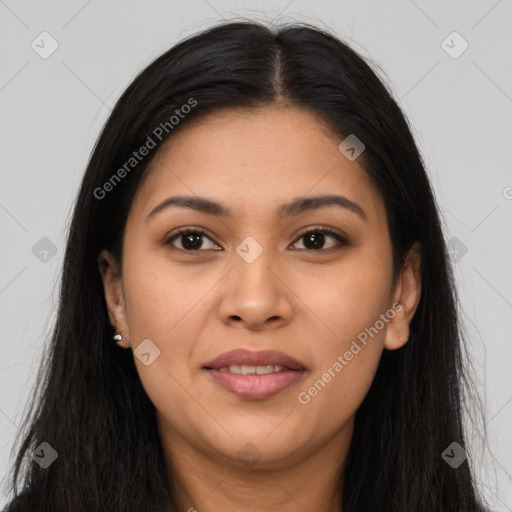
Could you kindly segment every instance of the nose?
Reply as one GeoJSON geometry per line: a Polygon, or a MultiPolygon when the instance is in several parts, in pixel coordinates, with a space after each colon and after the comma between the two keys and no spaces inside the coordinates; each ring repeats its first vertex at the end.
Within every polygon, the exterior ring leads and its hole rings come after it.
{"type": "Polygon", "coordinates": [[[293,293],[286,284],[286,280],[278,263],[272,262],[267,252],[263,252],[256,260],[249,263],[237,255],[234,259],[233,267],[222,282],[221,290],[222,296],[219,312],[222,322],[232,327],[256,330],[274,329],[289,323],[293,314],[293,293]]]}

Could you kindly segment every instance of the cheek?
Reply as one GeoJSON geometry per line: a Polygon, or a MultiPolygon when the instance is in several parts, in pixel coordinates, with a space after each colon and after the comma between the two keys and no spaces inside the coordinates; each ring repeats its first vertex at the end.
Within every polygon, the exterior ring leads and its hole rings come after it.
{"type": "Polygon", "coordinates": [[[354,258],[347,259],[339,271],[319,279],[318,275],[310,277],[310,281],[317,281],[318,286],[311,287],[308,296],[307,305],[323,322],[322,336],[315,336],[315,361],[314,370],[305,384],[301,388],[298,400],[302,405],[320,413],[326,422],[335,424],[348,418],[354,413],[364,398],[371,384],[382,353],[387,323],[380,320],[380,315],[385,314],[389,306],[388,302],[391,286],[391,260],[380,257],[380,261],[372,255],[366,258],[354,254],[354,258]]]}
{"type": "Polygon", "coordinates": [[[191,378],[190,370],[197,342],[205,328],[204,324],[209,315],[204,313],[208,303],[205,294],[218,282],[218,277],[203,272],[200,268],[172,267],[161,257],[149,257],[127,257],[124,268],[124,284],[126,300],[126,309],[130,340],[134,351],[134,360],[142,383],[149,397],[158,408],[166,408],[170,402],[177,403],[187,398],[182,389],[189,387],[191,378]],[[137,347],[142,341],[149,339],[158,348],[153,350],[159,355],[148,367],[137,356],[138,352],[137,347]]]}
{"type": "Polygon", "coordinates": [[[385,313],[389,305],[389,300],[391,289],[391,258],[387,258],[376,251],[373,253],[367,250],[354,250],[335,268],[310,273],[305,280],[303,275],[301,281],[297,280],[294,286],[314,316],[322,320],[323,327],[322,331],[327,335],[327,346],[332,350],[340,350],[367,328],[374,325],[381,314],[385,313]]]}
{"type": "Polygon", "coordinates": [[[349,362],[346,357],[345,352],[339,351],[333,355],[329,364],[313,375],[309,381],[300,389],[297,395],[297,407],[303,411],[304,424],[313,423],[313,430],[325,432],[335,432],[352,418],[363,401],[372,383],[382,350],[376,345],[371,348],[367,347],[355,350],[360,352],[353,355],[349,362]]]}
{"type": "Polygon", "coordinates": [[[372,297],[360,296],[340,299],[339,294],[335,311],[325,315],[333,332],[315,338],[315,362],[310,375],[298,391],[297,402],[321,425],[325,428],[335,430],[353,416],[363,400],[371,385],[382,354],[385,329],[375,332],[370,330],[383,311],[379,302],[372,297]]]}
{"type": "Polygon", "coordinates": [[[163,346],[173,344],[177,333],[182,332],[187,329],[193,329],[198,326],[193,320],[201,309],[201,302],[206,292],[216,284],[216,278],[198,267],[188,266],[171,266],[164,255],[152,256],[150,253],[140,257],[126,258],[123,278],[127,303],[126,308],[127,317],[131,336],[140,337],[153,337],[163,346]]]}
{"type": "Polygon", "coordinates": [[[126,309],[130,340],[134,351],[134,359],[141,382],[148,396],[158,410],[165,411],[165,416],[178,421],[180,417],[174,417],[175,413],[191,407],[190,398],[186,390],[190,389],[191,383],[190,365],[195,346],[202,332],[204,320],[205,294],[216,282],[213,275],[196,275],[201,272],[198,268],[172,267],[161,257],[153,257],[149,254],[137,256],[134,252],[124,263],[123,277],[126,300],[126,309]],[[137,347],[142,341],[149,339],[159,350],[153,349],[159,355],[147,366],[137,355],[137,347]]]}

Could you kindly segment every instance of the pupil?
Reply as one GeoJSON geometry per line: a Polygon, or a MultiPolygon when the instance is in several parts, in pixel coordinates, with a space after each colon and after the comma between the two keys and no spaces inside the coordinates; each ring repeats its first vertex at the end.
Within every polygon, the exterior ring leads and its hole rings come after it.
{"type": "Polygon", "coordinates": [[[182,243],[185,249],[189,249],[194,250],[200,248],[202,243],[201,238],[202,235],[197,233],[192,233],[188,235],[184,235],[185,243],[182,243]]]}
{"type": "Polygon", "coordinates": [[[311,233],[307,235],[306,236],[306,241],[305,246],[312,249],[316,249],[320,248],[323,244],[324,240],[324,233],[320,233],[316,232],[318,233],[311,233]]]}

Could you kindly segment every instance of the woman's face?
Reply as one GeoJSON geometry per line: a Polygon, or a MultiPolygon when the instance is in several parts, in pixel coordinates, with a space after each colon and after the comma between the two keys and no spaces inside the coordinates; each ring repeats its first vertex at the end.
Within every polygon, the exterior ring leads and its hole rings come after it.
{"type": "Polygon", "coordinates": [[[350,160],[337,148],[342,139],[330,133],[312,114],[299,109],[270,107],[254,112],[219,111],[176,132],[156,156],[135,196],[126,224],[122,276],[107,252],[102,254],[107,264],[102,272],[111,322],[125,337],[124,347],[131,347],[142,384],[157,411],[162,438],[169,452],[177,456],[183,450],[239,465],[250,463],[271,469],[299,462],[327,445],[341,454],[351,437],[354,414],[369,389],[383,349],[396,349],[407,340],[409,322],[419,299],[419,284],[406,268],[394,287],[392,281],[392,251],[384,202],[368,178],[359,159],[350,160]],[[244,348],[246,358],[235,352],[230,359],[214,362],[221,355],[244,348]],[[178,234],[180,230],[201,231],[204,235],[178,234]],[[181,197],[180,201],[164,206],[169,197],[181,197]],[[262,354],[266,350],[282,354],[262,354]],[[239,375],[242,370],[253,375],[239,375]]]}

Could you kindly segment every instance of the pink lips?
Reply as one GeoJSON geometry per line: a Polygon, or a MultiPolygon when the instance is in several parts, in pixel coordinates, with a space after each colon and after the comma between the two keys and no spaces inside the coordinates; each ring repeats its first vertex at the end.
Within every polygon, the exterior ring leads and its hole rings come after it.
{"type": "Polygon", "coordinates": [[[263,399],[271,396],[286,388],[299,380],[305,372],[305,368],[295,359],[281,352],[272,350],[267,351],[253,352],[243,349],[237,349],[221,355],[206,365],[205,368],[216,383],[237,396],[248,399],[263,399]],[[227,367],[232,365],[242,365],[257,366],[278,365],[283,367],[283,371],[262,375],[242,375],[229,372],[219,372],[220,368],[227,367]]]}

